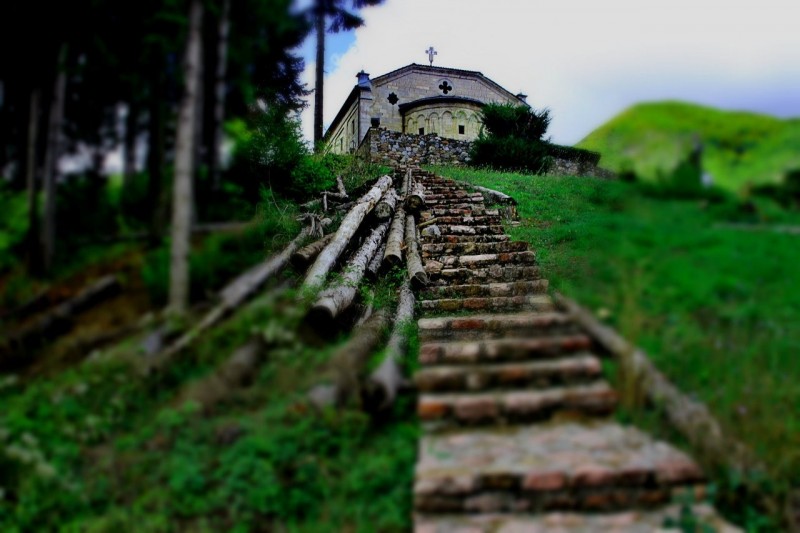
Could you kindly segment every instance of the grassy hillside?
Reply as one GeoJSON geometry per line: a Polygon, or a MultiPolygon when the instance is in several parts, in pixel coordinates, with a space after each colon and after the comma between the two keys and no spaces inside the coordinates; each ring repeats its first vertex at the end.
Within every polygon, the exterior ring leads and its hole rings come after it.
{"type": "Polygon", "coordinates": [[[744,112],[726,111],[680,102],[654,102],[633,106],[594,131],[576,146],[602,153],[601,165],[614,170],[632,169],[641,177],[653,180],[670,171],[691,150],[696,138],[703,142],[703,169],[710,173],[715,183],[731,191],[741,192],[749,185],[779,182],[787,170],[800,168],[800,119],[782,120],[774,117],[744,112]]]}

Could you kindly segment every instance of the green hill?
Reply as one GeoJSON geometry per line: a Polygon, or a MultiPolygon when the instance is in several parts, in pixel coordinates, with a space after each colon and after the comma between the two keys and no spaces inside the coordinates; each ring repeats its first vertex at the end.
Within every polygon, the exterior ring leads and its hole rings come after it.
{"type": "Polygon", "coordinates": [[[591,133],[575,146],[602,153],[601,165],[617,171],[631,169],[644,179],[656,179],[669,173],[691,150],[696,140],[701,140],[703,148],[703,169],[710,173],[715,183],[731,191],[741,191],[744,186],[780,182],[787,170],[800,168],[800,118],[784,120],[766,115],[744,112],[720,110],[688,103],[668,101],[638,104],[626,110],[591,133]]]}

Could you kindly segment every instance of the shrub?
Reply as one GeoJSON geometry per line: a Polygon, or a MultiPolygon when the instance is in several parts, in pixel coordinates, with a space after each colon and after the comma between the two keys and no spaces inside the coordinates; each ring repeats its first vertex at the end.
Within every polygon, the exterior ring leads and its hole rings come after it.
{"type": "Polygon", "coordinates": [[[500,137],[513,137],[530,141],[541,141],[551,121],[549,109],[536,110],[524,105],[517,106],[510,104],[486,104],[481,111],[481,119],[484,128],[489,136],[500,137]]]}
{"type": "Polygon", "coordinates": [[[335,185],[335,175],[331,168],[335,166],[334,162],[326,156],[313,155],[302,157],[291,172],[291,184],[288,192],[299,197],[304,197],[314,195],[335,185]]]}

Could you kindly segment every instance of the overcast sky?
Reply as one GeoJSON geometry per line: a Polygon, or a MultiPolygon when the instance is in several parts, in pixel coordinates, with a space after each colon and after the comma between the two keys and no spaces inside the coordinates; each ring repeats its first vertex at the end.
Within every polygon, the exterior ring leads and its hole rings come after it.
{"type": "MultiPolygon", "coordinates": [[[[760,0],[756,1],[678,0],[386,0],[385,4],[360,11],[366,26],[348,34],[330,35],[326,65],[324,114],[326,129],[356,81],[355,74],[362,68],[374,77],[414,62],[427,65],[426,49],[432,45],[438,52],[433,65],[479,71],[513,93],[525,92],[532,107],[550,107],[553,119],[549,132],[556,143],[575,144],[596,127],[636,102],[666,99],[680,99],[724,108],[751,110],[785,117],[800,116],[800,0],[760,0]]],[[[306,61],[305,81],[313,88],[314,57],[313,34],[300,51],[306,61]]],[[[303,130],[307,139],[312,139],[313,95],[303,117],[303,130]]]]}

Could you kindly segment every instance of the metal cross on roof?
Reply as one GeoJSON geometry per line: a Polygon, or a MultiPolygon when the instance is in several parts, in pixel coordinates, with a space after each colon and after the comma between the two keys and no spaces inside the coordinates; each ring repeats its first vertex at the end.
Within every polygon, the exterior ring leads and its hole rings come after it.
{"type": "Polygon", "coordinates": [[[435,49],[431,46],[428,50],[424,51],[428,54],[429,63],[430,61],[430,66],[432,66],[433,60],[435,55],[438,55],[438,52],[434,50],[435,49]]]}

